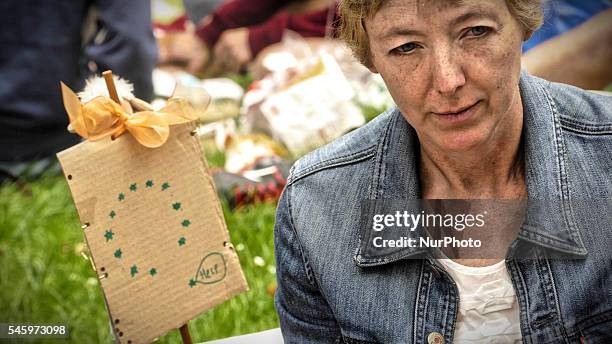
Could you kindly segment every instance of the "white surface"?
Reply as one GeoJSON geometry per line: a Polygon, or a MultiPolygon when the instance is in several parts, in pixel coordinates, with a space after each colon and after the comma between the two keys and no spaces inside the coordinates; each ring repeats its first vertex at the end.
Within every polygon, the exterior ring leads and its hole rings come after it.
{"type": "Polygon", "coordinates": [[[240,101],[244,93],[242,87],[232,80],[228,78],[215,78],[213,79],[206,79],[202,80],[200,84],[210,95],[214,99],[232,99],[238,101],[240,101]]]}
{"type": "Polygon", "coordinates": [[[281,333],[280,328],[276,328],[270,330],[239,336],[206,342],[206,344],[257,344],[261,343],[270,344],[283,344],[284,342],[281,333]]]}

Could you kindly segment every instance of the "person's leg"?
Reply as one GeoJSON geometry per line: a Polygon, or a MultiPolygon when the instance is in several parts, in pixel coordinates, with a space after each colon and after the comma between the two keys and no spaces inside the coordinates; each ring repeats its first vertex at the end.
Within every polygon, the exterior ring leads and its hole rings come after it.
{"type": "Polygon", "coordinates": [[[205,17],[213,12],[217,6],[221,4],[225,0],[183,0],[185,11],[190,21],[194,23],[198,23],[205,17]]]}
{"type": "Polygon", "coordinates": [[[37,179],[44,175],[59,175],[61,172],[61,168],[57,158],[53,156],[37,160],[25,162],[4,162],[0,161],[0,184],[7,182],[14,182],[20,179],[27,181],[29,181],[37,179]]]}

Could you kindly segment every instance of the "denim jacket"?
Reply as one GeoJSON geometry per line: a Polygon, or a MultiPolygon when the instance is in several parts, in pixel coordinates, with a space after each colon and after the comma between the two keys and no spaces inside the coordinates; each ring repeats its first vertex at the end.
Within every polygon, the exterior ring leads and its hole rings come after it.
{"type": "MultiPolygon", "coordinates": [[[[285,343],[452,343],[460,298],[454,281],[434,259],[410,259],[416,252],[410,248],[397,248],[375,256],[364,234],[362,201],[368,199],[418,199],[420,195],[418,172],[418,145],[416,134],[397,109],[391,109],[366,125],[311,153],[295,163],[278,206],[275,228],[275,243],[278,285],[275,302],[285,343]]],[[[612,98],[584,91],[571,86],[548,82],[523,73],[519,79],[524,115],[523,131],[526,185],[529,199],[552,199],[548,209],[536,218],[527,215],[515,243],[527,243],[535,249],[535,258],[525,260],[506,258],[506,266],[513,283],[520,311],[520,326],[524,343],[612,343],[612,225],[612,112],[612,98]],[[549,258],[548,251],[563,253],[561,258],[549,258]],[[583,200],[588,206],[573,206],[583,200]]]]}

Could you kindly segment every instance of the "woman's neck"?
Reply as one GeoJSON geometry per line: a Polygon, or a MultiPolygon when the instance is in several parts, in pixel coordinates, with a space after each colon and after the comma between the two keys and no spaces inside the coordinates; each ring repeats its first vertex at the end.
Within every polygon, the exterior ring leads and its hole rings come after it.
{"type": "Polygon", "coordinates": [[[468,151],[460,152],[444,152],[429,145],[425,142],[421,142],[420,155],[421,189],[423,198],[436,198],[440,199],[451,198],[462,199],[485,198],[495,198],[514,199],[526,197],[523,150],[521,142],[521,137],[523,118],[520,97],[518,101],[513,104],[493,136],[487,141],[468,151]]]}

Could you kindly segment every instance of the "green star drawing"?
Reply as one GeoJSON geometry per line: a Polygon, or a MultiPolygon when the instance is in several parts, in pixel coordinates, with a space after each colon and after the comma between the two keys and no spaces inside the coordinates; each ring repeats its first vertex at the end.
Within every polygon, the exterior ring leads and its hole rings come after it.
{"type": "Polygon", "coordinates": [[[153,275],[157,274],[157,270],[155,268],[151,268],[149,271],[149,273],[151,276],[155,276],[153,275]]]}
{"type": "Polygon", "coordinates": [[[134,183],[132,184],[131,184],[129,188],[131,190],[129,191],[135,192],[137,189],[137,185],[138,184],[134,183]]]}
{"type": "Polygon", "coordinates": [[[114,253],[114,255],[116,258],[120,258],[122,257],[122,253],[121,249],[117,249],[114,253]]]}
{"type": "Polygon", "coordinates": [[[189,283],[189,287],[191,288],[195,286],[196,285],[196,281],[194,279],[190,279],[189,283]]]}
{"type": "Polygon", "coordinates": [[[181,224],[182,226],[186,228],[187,227],[191,224],[190,220],[186,219],[182,221],[181,224]]]}
{"type": "Polygon", "coordinates": [[[109,216],[111,219],[115,219],[114,218],[116,215],[115,211],[111,211],[109,214],[109,216]]]}
{"type": "Polygon", "coordinates": [[[104,236],[106,238],[106,242],[107,242],[113,239],[114,232],[113,234],[112,230],[106,230],[104,236]]]}
{"type": "Polygon", "coordinates": [[[133,278],[138,272],[138,269],[136,265],[133,265],[130,269],[130,273],[133,278]]]}
{"type": "Polygon", "coordinates": [[[185,237],[181,237],[178,241],[179,246],[181,246],[185,245],[186,241],[185,237]]]}
{"type": "Polygon", "coordinates": [[[181,207],[181,203],[179,202],[174,203],[172,205],[173,209],[177,210],[178,211],[181,207]]]}
{"type": "Polygon", "coordinates": [[[165,191],[166,189],[170,188],[170,184],[167,182],[166,182],[162,184],[162,191],[165,191]]]}
{"type": "Polygon", "coordinates": [[[147,180],[145,184],[146,186],[146,188],[150,188],[153,187],[154,184],[152,180],[147,180]]]}
{"type": "Polygon", "coordinates": [[[118,198],[119,201],[123,201],[125,198],[125,197],[124,193],[119,193],[118,198]]]}

